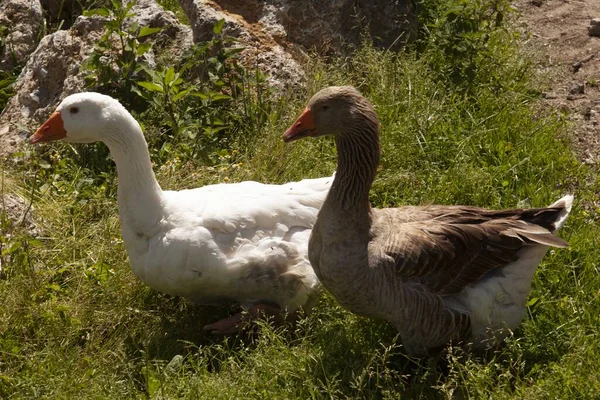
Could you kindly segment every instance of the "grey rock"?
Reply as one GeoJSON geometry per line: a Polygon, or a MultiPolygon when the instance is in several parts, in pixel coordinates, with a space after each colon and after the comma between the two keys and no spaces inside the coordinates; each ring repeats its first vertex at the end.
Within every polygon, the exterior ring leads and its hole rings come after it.
{"type": "Polygon", "coordinates": [[[25,64],[29,56],[35,49],[37,45],[42,27],[43,15],[42,6],[38,0],[3,0],[0,4],[0,26],[4,26],[8,29],[1,34],[6,36],[1,40],[3,45],[2,52],[0,56],[0,69],[6,71],[11,69],[17,66],[25,64]]]}
{"type": "Polygon", "coordinates": [[[246,66],[257,67],[268,74],[268,80],[270,84],[280,88],[296,87],[305,83],[305,77],[302,65],[309,61],[308,52],[315,51],[322,53],[334,52],[340,54],[357,46],[361,41],[363,32],[369,32],[376,45],[388,48],[397,48],[411,36],[416,26],[416,17],[410,1],[404,0],[341,0],[323,1],[301,0],[179,0],[191,23],[195,42],[207,40],[212,36],[212,27],[220,18],[225,20],[223,31],[228,35],[239,38],[247,48],[241,54],[246,66]]]}
{"type": "Polygon", "coordinates": [[[588,27],[588,32],[590,36],[600,37],[600,18],[595,18],[590,21],[590,25],[588,27]]]}
{"type": "Polygon", "coordinates": [[[600,121],[599,114],[600,114],[597,110],[593,109],[592,108],[589,112],[588,120],[590,120],[591,121],[593,125],[598,125],[599,121],[600,121]]]}
{"type": "Polygon", "coordinates": [[[243,21],[219,10],[215,9],[215,5],[202,0],[180,0],[180,3],[190,21],[193,34],[193,38],[194,42],[200,42],[208,40],[213,36],[212,29],[216,22],[222,19],[225,19],[223,33],[235,37],[248,40],[253,39],[243,25],[243,21]]]}
{"type": "Polygon", "coordinates": [[[183,368],[184,358],[182,355],[175,355],[166,366],[165,368],[165,372],[169,375],[173,375],[181,372],[182,368],[183,368]]]}
{"type": "Polygon", "coordinates": [[[152,40],[154,53],[159,51],[168,53],[170,57],[177,59],[188,49],[193,46],[192,33],[191,28],[180,23],[174,13],[165,10],[154,0],[137,0],[132,10],[135,15],[127,21],[130,24],[134,22],[141,26],[147,26],[153,28],[161,28],[161,31],[146,40],[152,40]]]}
{"type": "MultiPolygon", "coordinates": [[[[105,31],[105,18],[97,16],[89,17],[80,16],[75,20],[70,29],[57,31],[43,38],[23,69],[15,84],[15,95],[11,98],[0,116],[0,154],[7,154],[17,151],[26,138],[45,120],[63,98],[71,94],[84,90],[84,72],[80,68],[92,52],[95,45],[105,31]]],[[[153,40],[157,52],[163,52],[165,48],[170,48],[169,54],[180,54],[193,44],[191,29],[181,24],[171,12],[166,12],[153,0],[138,0],[133,10],[135,14],[130,23],[136,22],[141,26],[159,27],[164,28],[156,36],[145,40],[153,40]]],[[[147,52],[146,56],[150,65],[154,63],[155,53],[147,52]]]]}
{"type": "Polygon", "coordinates": [[[84,86],[83,78],[79,70],[80,65],[93,49],[94,43],[99,38],[103,31],[102,23],[98,21],[98,17],[80,17],[69,31],[61,30],[43,38],[23,69],[15,84],[15,95],[11,98],[0,116],[0,152],[7,153],[16,151],[18,146],[26,137],[30,135],[33,129],[46,118],[55,107],[61,98],[81,90],[84,86]]]}
{"type": "Polygon", "coordinates": [[[288,32],[288,40],[301,44],[306,48],[312,48],[321,49],[329,46],[338,51],[348,46],[352,48],[361,42],[363,33],[368,32],[373,39],[376,46],[397,49],[412,36],[416,33],[416,16],[411,2],[399,0],[362,0],[304,1],[284,0],[286,7],[282,7],[282,14],[279,19],[288,32]]]}
{"type": "MultiPolygon", "coordinates": [[[[302,85],[305,81],[305,75],[301,64],[274,39],[267,27],[258,27],[241,16],[219,9],[215,3],[203,0],[179,0],[191,23],[194,42],[202,42],[212,38],[214,25],[220,20],[224,19],[223,33],[229,36],[237,38],[245,48],[241,53],[242,62],[248,67],[257,67],[268,75],[267,79],[270,85],[280,88],[292,87],[302,85]]],[[[250,1],[243,6],[249,7],[256,2],[250,1]]],[[[254,22],[254,17],[249,19],[254,22]]]]}
{"type": "Polygon", "coordinates": [[[30,235],[35,236],[39,235],[39,229],[37,226],[33,216],[34,208],[31,201],[16,193],[9,192],[0,194],[0,213],[4,213],[7,218],[10,225],[15,226],[23,226],[30,235]]]}

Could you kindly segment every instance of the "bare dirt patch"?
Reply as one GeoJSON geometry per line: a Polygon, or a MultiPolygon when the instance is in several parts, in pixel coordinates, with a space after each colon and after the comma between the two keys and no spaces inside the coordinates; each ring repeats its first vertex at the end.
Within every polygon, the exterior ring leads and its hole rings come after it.
{"type": "Polygon", "coordinates": [[[518,22],[532,35],[526,44],[541,55],[537,68],[544,73],[549,72],[551,77],[544,95],[544,103],[567,114],[572,124],[573,145],[581,161],[600,166],[600,37],[591,37],[588,32],[588,27],[592,18],[600,18],[600,0],[516,0],[513,4],[520,14],[518,22]]]}

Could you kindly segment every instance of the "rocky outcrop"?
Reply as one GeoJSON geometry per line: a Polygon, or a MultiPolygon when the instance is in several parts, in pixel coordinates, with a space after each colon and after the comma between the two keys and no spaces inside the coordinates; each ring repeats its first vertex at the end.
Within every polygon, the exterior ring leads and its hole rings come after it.
{"type": "MultiPolygon", "coordinates": [[[[289,86],[301,85],[304,81],[305,77],[300,61],[302,53],[296,54],[295,58],[274,38],[269,29],[247,21],[242,15],[227,12],[215,3],[203,0],[179,0],[190,21],[195,43],[210,40],[213,34],[213,26],[220,20],[225,20],[223,33],[229,36],[238,38],[245,49],[241,54],[242,61],[246,66],[257,67],[267,74],[269,84],[281,88],[289,86]]],[[[244,5],[249,6],[252,0],[244,5]]]]}
{"type": "Polygon", "coordinates": [[[225,20],[224,33],[240,39],[246,48],[241,55],[246,64],[253,67],[257,66],[268,75],[269,82],[278,88],[301,85],[305,79],[302,64],[308,60],[307,52],[314,51],[321,53],[343,53],[354,48],[360,43],[363,33],[370,33],[375,43],[386,48],[397,48],[408,39],[416,26],[415,16],[410,2],[406,0],[338,0],[327,1],[291,0],[179,0],[191,23],[195,43],[207,40],[211,37],[214,24],[221,19],[225,20]]]}
{"type": "Polygon", "coordinates": [[[251,32],[256,32],[268,35],[284,47],[289,44],[300,45],[305,51],[314,49],[320,52],[330,50],[342,52],[359,44],[363,33],[369,33],[377,46],[398,48],[413,33],[416,26],[416,16],[411,2],[406,0],[333,0],[327,1],[291,0],[179,0],[185,10],[190,8],[186,5],[192,2],[199,8],[213,8],[217,13],[229,16],[243,25],[251,32]]]}
{"type": "Polygon", "coordinates": [[[35,49],[37,45],[43,24],[43,12],[41,4],[38,0],[3,0],[0,4],[0,27],[4,27],[4,32],[0,32],[2,47],[2,54],[0,54],[0,70],[7,71],[19,65],[23,65],[29,56],[35,49]]]}
{"type": "Polygon", "coordinates": [[[95,42],[100,36],[104,30],[102,20],[97,17],[90,18],[80,17],[70,30],[61,30],[43,38],[35,51],[30,57],[15,85],[15,94],[10,100],[0,116],[0,151],[5,153],[15,151],[20,143],[31,133],[32,125],[43,120],[61,97],[82,90],[84,82],[79,70],[79,66],[92,50],[95,42]]]}
{"type": "MultiPolygon", "coordinates": [[[[370,32],[376,45],[387,48],[398,46],[409,37],[415,19],[410,0],[333,0],[329,1],[295,0],[178,0],[190,21],[191,28],[181,24],[172,12],[163,10],[154,0],[137,0],[128,23],[136,22],[139,26],[162,27],[161,32],[141,40],[152,40],[154,50],[143,55],[151,67],[159,54],[166,54],[175,61],[193,44],[212,39],[214,25],[224,19],[223,34],[237,38],[244,49],[240,57],[246,67],[262,69],[272,87],[283,89],[301,86],[305,80],[303,66],[309,59],[310,51],[344,53],[359,44],[362,32],[370,32]]],[[[15,93],[0,116],[0,154],[14,152],[19,145],[50,112],[61,99],[84,88],[84,77],[80,67],[90,55],[105,30],[103,17],[81,17],[65,22],[69,29],[55,32],[43,38],[30,57],[15,85],[15,93]]],[[[33,4],[36,17],[28,20],[41,22],[40,0],[4,0],[6,4],[33,4]]],[[[55,1],[41,0],[50,21],[58,17],[55,1]]],[[[21,51],[26,60],[31,49],[21,51]]],[[[72,5],[71,13],[77,12],[77,6],[72,5]]],[[[21,31],[33,32],[31,27],[21,31]]]]}
{"type": "MultiPolygon", "coordinates": [[[[80,67],[90,55],[99,39],[105,31],[105,18],[96,16],[90,17],[80,16],[69,30],[60,30],[43,38],[23,69],[15,85],[15,94],[10,100],[0,116],[0,153],[6,154],[16,151],[19,146],[50,113],[64,97],[84,89],[84,73],[80,67]]],[[[173,13],[164,11],[154,0],[139,0],[132,11],[135,15],[130,22],[137,22],[139,26],[159,27],[163,28],[153,39],[157,51],[164,51],[168,48],[169,53],[181,53],[192,45],[191,29],[179,23],[173,13]]],[[[156,58],[150,53],[150,59],[156,58]]]]}
{"type": "MultiPolygon", "coordinates": [[[[280,1],[275,0],[271,3],[286,3],[281,7],[266,7],[273,11],[260,19],[265,26],[275,25],[275,30],[284,30],[288,41],[302,45],[306,49],[315,49],[320,51],[333,50],[340,52],[351,50],[361,42],[364,33],[368,33],[376,46],[387,48],[398,48],[403,44],[415,33],[416,23],[416,16],[410,1],[392,0],[344,0],[322,1],[303,1],[299,2],[294,0],[280,1]]],[[[214,0],[220,3],[224,0],[214,0]]]]}
{"type": "Polygon", "coordinates": [[[192,36],[192,31],[190,27],[182,24],[172,12],[165,10],[153,0],[138,0],[132,10],[134,16],[129,19],[129,24],[134,22],[141,26],[146,26],[152,28],[161,28],[161,31],[152,36],[153,48],[154,53],[165,52],[170,55],[171,59],[177,60],[193,45],[192,36]]]}

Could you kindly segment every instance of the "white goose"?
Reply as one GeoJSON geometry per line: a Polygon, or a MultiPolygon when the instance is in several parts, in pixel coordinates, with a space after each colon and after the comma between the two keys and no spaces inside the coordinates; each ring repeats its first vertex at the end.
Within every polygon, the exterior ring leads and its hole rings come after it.
{"type": "MultiPolygon", "coordinates": [[[[156,290],[173,295],[178,295],[195,302],[210,303],[224,299],[237,301],[247,306],[254,315],[260,310],[273,314],[283,312],[292,313],[304,305],[321,288],[306,255],[310,232],[333,178],[309,179],[282,185],[268,185],[250,181],[238,183],[212,185],[190,190],[162,191],[153,172],[147,145],[139,124],[116,99],[97,93],[79,93],[67,97],[30,139],[31,143],[59,140],[77,143],[103,142],[107,145],[116,164],[118,176],[118,204],[123,238],[133,272],[145,283],[156,290]]],[[[240,320],[240,314],[204,327],[217,333],[233,333],[240,320]]]]}

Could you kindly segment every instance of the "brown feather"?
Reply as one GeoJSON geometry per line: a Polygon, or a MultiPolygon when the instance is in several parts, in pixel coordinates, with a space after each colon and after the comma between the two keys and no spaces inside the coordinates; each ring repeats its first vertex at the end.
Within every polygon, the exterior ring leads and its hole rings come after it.
{"type": "Polygon", "coordinates": [[[461,292],[467,285],[475,283],[487,273],[517,260],[519,253],[524,247],[535,243],[555,247],[567,247],[567,243],[540,225],[533,225],[531,221],[543,221],[546,226],[552,227],[549,215],[557,216],[558,211],[551,209],[547,213],[545,209],[492,211],[471,207],[450,207],[437,206],[426,209],[416,216],[418,221],[410,221],[405,211],[401,208],[396,209],[372,210],[375,217],[372,226],[372,231],[376,233],[372,239],[373,245],[383,248],[386,255],[394,258],[396,273],[403,279],[410,278],[423,284],[433,292],[441,296],[461,292]],[[423,214],[429,210],[429,218],[423,214]]]}

